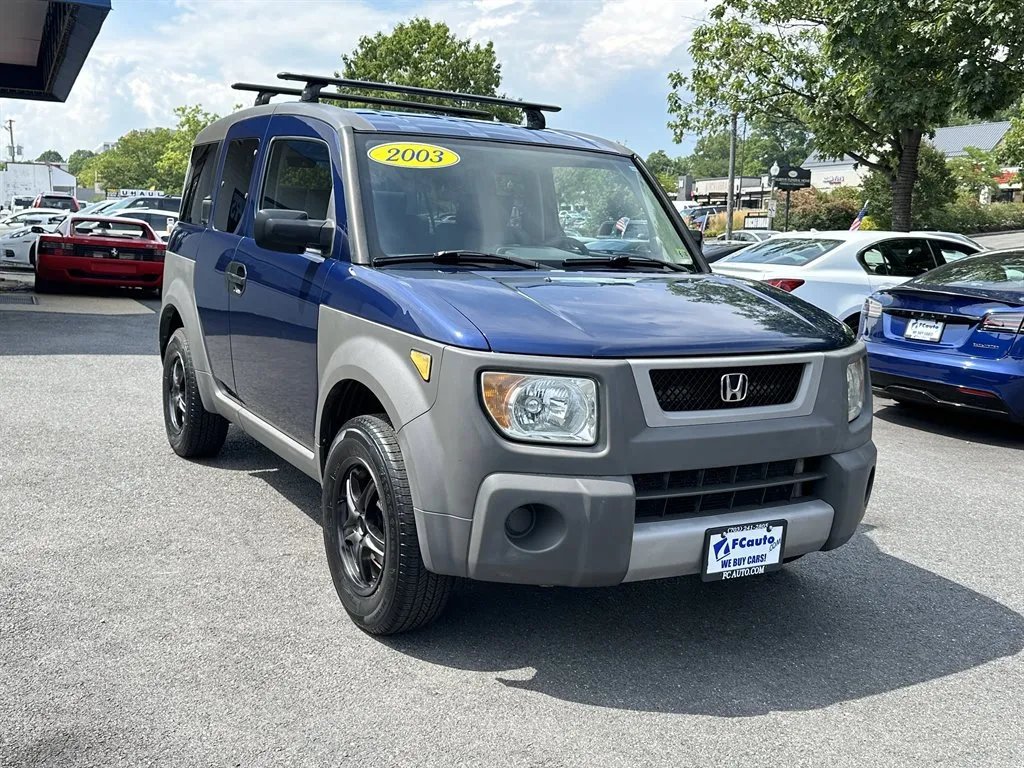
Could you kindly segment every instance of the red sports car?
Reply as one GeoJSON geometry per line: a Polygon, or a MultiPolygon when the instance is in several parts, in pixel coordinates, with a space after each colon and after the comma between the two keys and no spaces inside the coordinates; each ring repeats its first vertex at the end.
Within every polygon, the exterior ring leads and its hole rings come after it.
{"type": "Polygon", "coordinates": [[[97,216],[71,216],[64,220],[53,234],[41,234],[37,242],[35,258],[36,292],[52,291],[58,284],[84,284],[135,287],[157,290],[161,289],[165,244],[146,223],[138,220],[97,216]]]}

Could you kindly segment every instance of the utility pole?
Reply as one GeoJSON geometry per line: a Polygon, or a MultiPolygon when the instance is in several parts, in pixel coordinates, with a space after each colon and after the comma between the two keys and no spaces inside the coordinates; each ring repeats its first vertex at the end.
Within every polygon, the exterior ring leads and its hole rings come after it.
{"type": "Polygon", "coordinates": [[[11,162],[15,162],[15,156],[16,146],[14,140],[14,134],[13,130],[14,120],[9,118],[4,125],[9,133],[10,144],[9,149],[11,162]]]}
{"type": "Polygon", "coordinates": [[[726,214],[726,229],[725,234],[726,240],[731,240],[733,229],[732,223],[735,206],[735,182],[736,160],[737,125],[738,116],[736,112],[732,112],[731,126],[728,183],[727,205],[726,214]]]}

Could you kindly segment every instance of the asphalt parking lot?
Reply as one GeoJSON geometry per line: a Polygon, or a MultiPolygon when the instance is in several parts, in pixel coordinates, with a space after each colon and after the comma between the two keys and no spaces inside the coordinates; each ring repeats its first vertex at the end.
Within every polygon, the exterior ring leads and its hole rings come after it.
{"type": "Polygon", "coordinates": [[[1024,765],[1024,581],[1020,557],[1024,549],[1023,433],[1018,429],[875,401],[880,465],[872,505],[855,540],[834,553],[810,555],[768,579],[708,584],[690,578],[587,591],[474,584],[459,590],[440,623],[424,631],[380,641],[355,630],[337,601],[322,554],[318,486],[233,427],[224,451],[215,461],[187,462],[172,454],[162,430],[155,302],[121,294],[39,298],[39,305],[0,304],[0,705],[0,766],[376,765],[401,766],[996,765],[1024,765]]]}

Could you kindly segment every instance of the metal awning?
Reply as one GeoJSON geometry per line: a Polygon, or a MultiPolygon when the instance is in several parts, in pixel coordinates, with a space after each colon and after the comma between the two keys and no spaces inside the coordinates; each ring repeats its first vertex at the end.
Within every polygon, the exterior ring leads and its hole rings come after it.
{"type": "Polygon", "coordinates": [[[111,8],[111,0],[0,0],[0,98],[52,101],[65,101],[111,8]]]}

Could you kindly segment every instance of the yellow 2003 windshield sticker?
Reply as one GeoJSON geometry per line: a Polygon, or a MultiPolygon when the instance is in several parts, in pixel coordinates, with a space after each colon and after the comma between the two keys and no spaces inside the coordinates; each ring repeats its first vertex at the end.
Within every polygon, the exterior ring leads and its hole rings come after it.
{"type": "Polygon", "coordinates": [[[403,142],[395,142],[376,146],[368,151],[368,156],[376,162],[390,166],[419,169],[448,167],[459,163],[461,158],[456,152],[446,148],[430,144],[403,142]]]}

